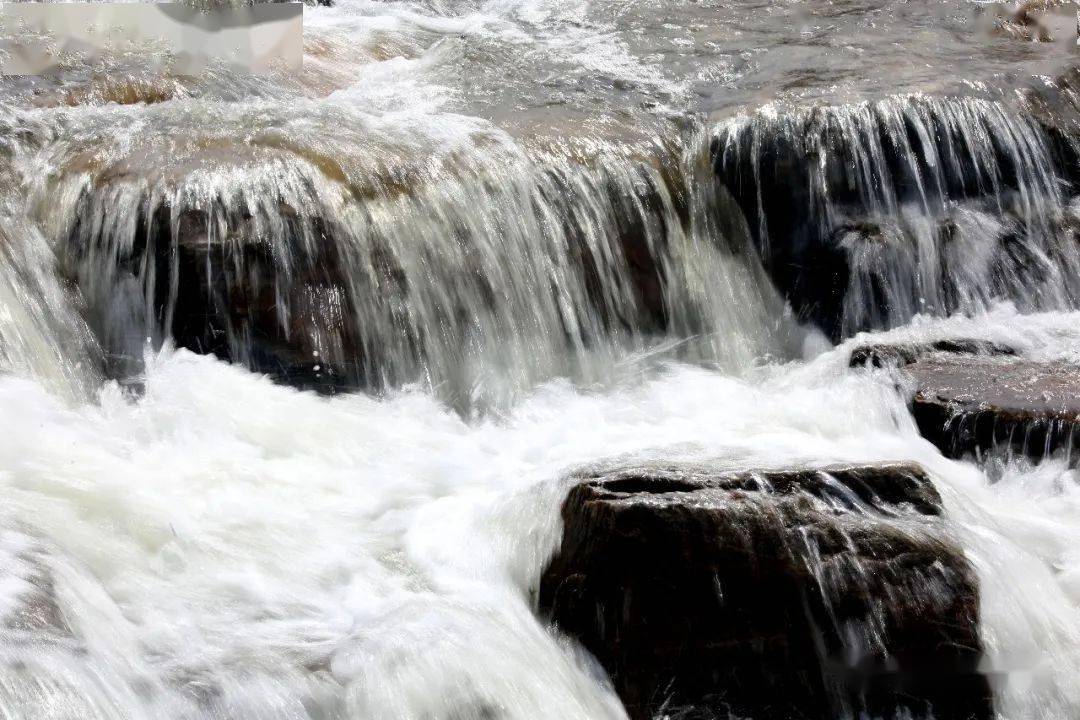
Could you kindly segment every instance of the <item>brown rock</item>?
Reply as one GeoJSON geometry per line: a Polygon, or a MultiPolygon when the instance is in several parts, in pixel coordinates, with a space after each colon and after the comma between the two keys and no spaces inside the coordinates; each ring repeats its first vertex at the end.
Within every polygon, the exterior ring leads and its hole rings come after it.
{"type": "Polygon", "coordinates": [[[1076,426],[1080,423],[1080,366],[1005,358],[954,358],[940,357],[922,359],[907,365],[903,370],[915,383],[912,411],[921,433],[949,457],[960,457],[969,453],[982,454],[993,451],[1019,454],[1038,460],[1058,451],[1064,451],[1070,455],[1080,439],[1076,426]]]}
{"type": "Polygon", "coordinates": [[[964,355],[987,355],[996,356],[1017,354],[1013,348],[986,340],[965,338],[953,338],[921,343],[879,344],[863,345],[852,350],[849,362],[850,367],[865,366],[882,367],[906,365],[932,353],[948,353],[964,355]]]}
{"type": "Polygon", "coordinates": [[[607,670],[632,719],[646,719],[662,712],[674,717],[821,718],[868,715],[892,717],[904,711],[921,718],[932,712],[938,720],[992,717],[992,703],[986,679],[975,671],[981,652],[976,577],[960,551],[941,536],[941,499],[921,467],[895,464],[725,474],[694,466],[637,467],[581,474],[563,507],[564,543],[542,577],[538,606],[561,631],[578,639],[607,670]]]}

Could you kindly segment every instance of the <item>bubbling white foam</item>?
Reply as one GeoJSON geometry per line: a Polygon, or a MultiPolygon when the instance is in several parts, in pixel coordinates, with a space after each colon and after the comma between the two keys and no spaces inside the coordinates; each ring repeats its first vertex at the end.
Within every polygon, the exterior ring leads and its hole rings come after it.
{"type": "MultiPolygon", "coordinates": [[[[145,396],[136,401],[109,385],[96,403],[69,403],[30,380],[0,377],[0,482],[6,502],[0,548],[4,577],[0,610],[55,603],[52,625],[6,626],[0,664],[0,692],[9,717],[26,717],[52,706],[55,717],[166,717],[583,718],[622,717],[621,707],[590,662],[540,625],[531,613],[531,593],[559,537],[558,510],[570,467],[601,459],[701,459],[732,468],[890,459],[916,460],[928,467],[943,494],[955,534],[980,574],[989,671],[1003,673],[998,704],[1005,718],[1061,718],[1080,711],[1080,554],[1080,499],[1075,472],[1051,461],[1033,469],[1010,465],[994,485],[972,464],[946,460],[918,434],[888,374],[845,367],[850,343],[807,362],[770,365],[742,379],[687,365],[667,365],[602,391],[583,391],[564,381],[548,383],[502,416],[467,422],[422,391],[406,389],[382,400],[359,395],[328,399],[289,389],[214,359],[167,349],[148,358],[145,396]]],[[[1077,346],[1077,314],[1020,315],[1000,307],[985,319],[921,320],[906,333],[928,339],[981,328],[1024,349],[1077,346]]]]}

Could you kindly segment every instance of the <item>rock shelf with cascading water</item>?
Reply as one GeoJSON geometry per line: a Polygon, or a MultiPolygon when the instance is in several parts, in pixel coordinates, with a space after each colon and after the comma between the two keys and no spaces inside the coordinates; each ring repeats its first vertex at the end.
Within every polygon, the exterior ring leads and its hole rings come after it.
{"type": "Polygon", "coordinates": [[[87,321],[101,342],[111,377],[137,377],[144,342],[171,339],[181,346],[235,361],[302,387],[382,389],[420,382],[462,410],[506,400],[553,376],[602,381],[619,353],[692,340],[678,349],[682,358],[743,368],[756,356],[789,353],[774,331],[782,314],[762,267],[798,313],[836,337],[902,323],[916,313],[975,312],[1005,298],[1026,310],[1073,307],[1080,296],[1080,247],[1046,134],[1037,123],[990,100],[906,96],[860,105],[784,111],[764,110],[719,125],[710,150],[717,176],[707,171],[708,150],[678,129],[649,147],[610,145],[579,151],[529,149],[481,125],[448,145],[417,130],[389,128],[324,114],[304,121],[255,108],[193,134],[194,120],[173,108],[145,107],[139,120],[121,113],[107,125],[73,112],[62,119],[65,142],[52,142],[59,129],[30,125],[29,137],[11,150],[17,163],[54,168],[36,183],[32,204],[59,255],[62,272],[81,288],[87,321]],[[120,125],[139,121],[160,124],[164,131],[131,140],[120,125]]]}
{"type": "MultiPolygon", "coordinates": [[[[110,375],[136,375],[144,341],[171,338],[182,347],[236,361],[304,387],[381,389],[419,382],[462,409],[511,396],[558,375],[601,380],[617,353],[696,336],[697,342],[680,350],[690,359],[741,365],[770,349],[769,288],[714,232],[716,187],[699,152],[683,157],[680,139],[650,148],[612,146],[581,154],[530,153],[509,139],[482,127],[448,148],[435,139],[378,126],[314,133],[316,140],[255,114],[228,118],[217,133],[155,135],[132,141],[111,126],[103,137],[90,126],[75,141],[22,147],[23,161],[58,168],[37,188],[38,211],[60,250],[62,271],[82,289],[90,321],[114,363],[110,375]],[[233,126],[248,126],[244,143],[233,140],[233,126]],[[400,156],[388,160],[386,146],[399,148],[400,156]],[[371,153],[372,134],[384,145],[371,153]],[[412,161],[426,147],[423,163],[412,161]]],[[[154,121],[184,127],[185,120],[148,106],[154,121]]],[[[303,122],[331,125],[345,120],[329,116],[303,122]]]]}
{"type": "MultiPolygon", "coordinates": [[[[0,124],[0,714],[18,718],[301,720],[354,717],[422,720],[719,720],[1018,720],[1080,717],[1080,541],[1074,471],[1059,461],[978,466],[942,457],[905,415],[905,400],[934,397],[949,413],[971,414],[964,380],[1015,370],[1013,388],[1075,356],[1076,313],[1027,311],[1077,308],[1077,129],[1067,81],[1050,86],[1075,49],[992,39],[955,7],[874,0],[780,4],[765,14],[745,3],[336,0],[334,9],[306,11],[304,72],[242,77],[217,68],[196,79],[144,71],[134,50],[104,69],[66,60],[56,77],[3,79],[0,124]],[[993,88],[1032,77],[1044,87],[1026,101],[993,88]],[[268,382],[260,373],[300,388],[371,393],[329,400],[268,382]],[[886,371],[845,367],[855,342],[878,346],[861,357],[886,371]],[[830,350],[821,332],[833,339],[906,323],[830,350]]],[[[969,452],[935,440],[948,456],[969,452]]]]}
{"type": "Polygon", "coordinates": [[[915,386],[912,411],[921,433],[949,457],[962,457],[970,453],[980,456],[1000,452],[1008,458],[1014,454],[1040,461],[1061,452],[1067,464],[1075,464],[1075,451],[1080,440],[1080,367],[1074,364],[1035,362],[1004,358],[982,358],[976,359],[939,356],[921,359],[906,366],[903,371],[915,386]]]}
{"type": "Polygon", "coordinates": [[[144,341],[169,339],[198,352],[210,352],[304,387],[376,389],[420,382],[462,408],[498,401],[558,375],[601,380],[613,353],[696,337],[685,358],[739,366],[766,352],[785,352],[768,338],[779,311],[749,246],[757,246],[764,267],[801,317],[812,319],[834,337],[902,323],[916,313],[975,312],[1002,298],[1029,309],[1073,307],[1080,294],[1080,252],[1047,134],[1032,120],[988,100],[908,96],[860,105],[756,113],[724,123],[713,133],[712,156],[720,185],[704,170],[705,154],[693,140],[674,135],[650,148],[608,146],[582,153],[527,151],[512,140],[480,127],[447,149],[421,134],[360,125],[329,137],[317,128],[345,123],[328,112],[301,128],[257,111],[217,120],[222,127],[190,134],[192,118],[168,117],[175,109],[144,108],[145,120],[186,129],[131,140],[113,125],[104,133],[75,112],[63,120],[69,141],[55,144],[35,135],[12,151],[18,162],[56,168],[36,188],[35,201],[67,276],[76,281],[114,377],[136,376],[144,341]],[[372,133],[398,154],[388,159],[370,151],[372,133]],[[243,143],[230,131],[242,124],[253,128],[243,143]],[[410,162],[426,142],[432,162],[410,162]]]}
{"type": "Polygon", "coordinates": [[[863,330],[898,326],[918,313],[940,314],[981,312],[996,301],[1007,300],[1026,310],[1074,308],[1080,295],[1080,251],[1075,232],[1075,216],[1065,201],[1067,170],[1059,170],[1061,144],[1030,116],[987,99],[907,96],[860,104],[788,110],[772,106],[721,124],[715,132],[712,149],[716,171],[738,201],[765,266],[800,316],[819,324],[834,340],[863,330]]]}

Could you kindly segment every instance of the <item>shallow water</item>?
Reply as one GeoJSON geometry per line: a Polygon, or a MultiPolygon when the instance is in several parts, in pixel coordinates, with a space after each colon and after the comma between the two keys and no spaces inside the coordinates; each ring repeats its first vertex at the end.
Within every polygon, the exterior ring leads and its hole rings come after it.
{"type": "MultiPolygon", "coordinates": [[[[74,63],[55,78],[0,81],[0,489],[0,718],[408,718],[417,720],[619,718],[626,715],[592,660],[533,616],[535,586],[560,537],[559,508],[573,467],[600,460],[706,460],[717,467],[752,468],[893,459],[922,462],[944,494],[952,534],[979,573],[987,664],[1001,718],[1056,720],[1080,715],[1080,476],[1062,460],[983,466],[944,459],[917,431],[891,374],[847,367],[854,343],[946,337],[985,337],[1033,358],[1080,363],[1075,199],[1046,132],[1016,108],[1014,90],[1063,72],[1076,50],[1067,42],[1029,43],[990,34],[987,7],[969,3],[660,1],[341,2],[334,9],[306,8],[306,70],[294,76],[244,77],[219,68],[199,79],[148,74],[135,51],[93,71],[74,63]],[[709,142],[749,127],[773,134],[825,116],[841,127],[839,146],[824,132],[808,157],[846,147],[863,165],[862,201],[909,254],[864,252],[844,306],[843,337],[873,327],[836,347],[788,306],[767,276],[760,227],[740,213],[712,173],[709,142]],[[173,347],[177,308],[214,284],[258,288],[268,313],[221,326],[220,359],[173,347]],[[337,362],[355,393],[327,397],[277,384],[261,373],[258,334],[280,326],[314,378],[337,362]],[[946,143],[929,129],[947,117],[960,190],[926,173],[946,143]],[[880,149],[899,127],[928,136],[896,166],[880,149]],[[996,248],[1020,246],[1043,262],[1031,274],[993,264],[996,248]],[[940,266],[938,223],[952,221],[961,262],[940,266]],[[187,276],[166,262],[197,245],[209,249],[187,276]],[[622,255],[627,235],[655,266],[641,268],[622,255]],[[930,183],[918,203],[907,198],[913,176],[930,183]],[[871,114],[901,119],[879,133],[871,114]],[[872,314],[881,293],[891,312],[872,314]]],[[[813,189],[807,211],[827,237],[850,210],[823,171],[788,182],[813,189]]]]}

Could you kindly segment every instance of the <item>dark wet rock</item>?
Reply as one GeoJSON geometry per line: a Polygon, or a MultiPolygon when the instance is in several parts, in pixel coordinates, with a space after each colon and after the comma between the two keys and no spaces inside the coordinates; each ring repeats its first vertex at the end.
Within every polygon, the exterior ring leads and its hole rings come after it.
{"type": "MultiPolygon", "coordinates": [[[[416,365],[421,365],[429,349],[409,307],[410,282],[392,254],[375,237],[364,258],[342,254],[350,245],[335,238],[335,233],[347,233],[330,219],[302,214],[282,203],[279,218],[290,257],[287,271],[270,243],[256,235],[251,216],[237,211],[227,217],[224,227],[212,228],[207,213],[187,209],[176,221],[176,242],[171,244],[172,222],[170,208],[162,207],[151,223],[149,235],[156,239],[157,284],[153,310],[167,325],[167,333],[178,346],[242,364],[293,386],[328,393],[359,389],[378,390],[417,379],[397,366],[380,338],[365,337],[358,326],[357,286],[367,284],[360,296],[370,296],[385,312],[385,320],[395,333],[407,339],[416,365]]],[[[608,305],[593,255],[583,247],[575,253],[597,312],[608,327],[663,330],[668,323],[659,255],[663,250],[650,244],[649,238],[666,234],[658,191],[643,192],[642,208],[630,207],[637,198],[617,198],[619,239],[636,308],[635,315],[620,315],[608,305]]],[[[131,358],[141,356],[138,343],[127,343],[114,354],[122,359],[113,376],[133,375],[131,358]]],[[[588,231],[583,228],[570,228],[570,238],[588,231]]],[[[498,301],[493,289],[487,300],[493,308],[498,301]]],[[[106,312],[98,326],[107,324],[110,314],[106,312]]],[[[461,308],[443,308],[446,313],[465,311],[461,308]]]]}
{"type": "Polygon", "coordinates": [[[1016,6],[1004,5],[993,6],[990,11],[994,13],[991,31],[993,35],[1029,42],[1051,42],[1053,38],[1050,28],[1044,23],[1046,13],[1061,2],[1053,0],[1029,0],[1016,6]]]}
{"type": "Polygon", "coordinates": [[[1054,163],[1075,194],[1080,187],[1080,92],[1080,68],[1073,68],[1052,80],[1045,80],[1023,90],[1021,95],[1024,111],[1038,123],[1048,140],[1054,163]]]}
{"type": "Polygon", "coordinates": [[[828,719],[861,715],[893,717],[900,711],[944,720],[993,717],[988,683],[976,670],[980,655],[977,581],[961,550],[942,537],[941,499],[924,471],[915,465],[886,464],[806,470],[722,473],[695,466],[636,467],[582,474],[563,505],[563,546],[541,577],[539,608],[563,632],[578,639],[607,670],[632,719],[646,719],[662,712],[674,717],[724,717],[828,719]]]}
{"type": "Polygon", "coordinates": [[[765,266],[780,291],[789,299],[800,318],[813,321],[834,337],[838,336],[843,298],[849,274],[847,255],[808,214],[814,199],[809,183],[804,181],[809,172],[807,156],[786,133],[779,129],[761,140],[749,134],[714,141],[712,149],[717,173],[743,212],[765,266]]]}
{"type": "Polygon", "coordinates": [[[981,457],[988,454],[1020,455],[1037,461],[1063,450],[1071,461],[1073,448],[1080,442],[1080,366],[1063,363],[1041,362],[1018,358],[1015,349],[985,340],[964,338],[921,343],[865,345],[852,350],[850,366],[897,367],[910,382],[912,413],[921,434],[948,456],[958,458],[971,454],[981,457]]]}
{"type": "Polygon", "coordinates": [[[551,357],[522,362],[539,376],[573,366],[571,357],[617,335],[640,338],[669,330],[669,287],[682,287],[666,241],[689,222],[677,191],[650,163],[602,169],[557,166],[534,177],[538,202],[509,207],[504,191],[486,187],[479,197],[495,199],[478,216],[473,205],[454,198],[443,213],[426,206],[446,199],[428,197],[430,178],[398,178],[388,185],[372,180],[353,187],[339,161],[280,143],[270,146],[304,177],[293,193],[262,186],[209,199],[193,194],[131,190],[125,165],[110,166],[94,185],[81,188],[58,243],[62,271],[85,299],[85,316],[107,355],[106,376],[122,380],[140,377],[144,347],[171,340],[178,346],[231,361],[295,386],[330,392],[353,389],[377,391],[413,382],[436,387],[447,402],[463,409],[475,398],[480,355],[499,355],[501,345],[550,346],[551,357]],[[344,210],[320,199],[310,174],[348,187],[344,210]],[[410,238],[411,215],[433,214],[418,223],[410,238]],[[500,227],[508,222],[514,238],[503,242],[500,227]]]}
{"type": "MultiPolygon", "coordinates": [[[[329,393],[373,384],[357,334],[348,289],[349,275],[337,243],[330,240],[335,224],[282,203],[257,218],[242,204],[227,210],[219,207],[210,212],[189,207],[177,210],[169,202],[154,206],[148,198],[136,221],[138,228],[130,247],[117,247],[91,219],[93,212],[80,213],[61,255],[63,270],[85,298],[85,317],[105,351],[105,375],[137,387],[146,343],[171,339],[177,346],[242,364],[290,385],[329,393]],[[276,244],[266,235],[268,226],[279,233],[282,241],[276,244]]],[[[83,199],[89,207],[94,199],[88,194],[83,199]]]]}
{"type": "Polygon", "coordinates": [[[890,367],[910,364],[925,356],[935,353],[944,353],[966,355],[1011,356],[1016,355],[1015,349],[1005,345],[986,340],[967,338],[952,338],[933,341],[892,344],[872,344],[860,346],[852,350],[849,362],[850,367],[866,366],[879,367],[890,367]]]}
{"type": "Polygon", "coordinates": [[[1061,292],[1034,290],[1044,284],[1067,285],[1057,274],[1069,276],[1076,261],[1076,248],[1060,243],[1045,221],[1060,210],[1059,161],[1070,159],[1033,116],[990,101],[962,98],[897,97],[871,103],[809,108],[777,107],[718,125],[712,144],[713,168],[744,214],[764,266],[799,318],[815,324],[836,341],[861,331],[897,326],[919,313],[940,315],[981,310],[998,299],[1009,299],[1024,309],[1052,306],[1061,292]],[[1043,207],[1033,215],[1026,207],[1031,200],[1043,207]]]}
{"type": "MultiPolygon", "coordinates": [[[[228,226],[212,237],[208,216],[191,210],[179,217],[174,259],[167,253],[158,253],[159,277],[168,278],[175,271],[175,287],[163,286],[155,305],[163,309],[170,308],[170,293],[175,291],[170,322],[171,336],[179,346],[247,365],[278,380],[298,387],[328,393],[369,384],[364,372],[361,345],[349,321],[353,318],[347,287],[347,271],[329,238],[332,228],[319,217],[301,216],[294,208],[281,204],[279,219],[292,246],[316,248],[312,253],[294,252],[286,280],[281,258],[274,257],[270,243],[261,241],[253,230],[250,216],[239,214],[229,220],[228,226]],[[174,261],[174,271],[165,264],[174,261]]],[[[166,218],[158,233],[166,232],[169,222],[166,218]]]]}
{"type": "Polygon", "coordinates": [[[974,452],[978,456],[1001,451],[1007,455],[1017,454],[1038,460],[1060,451],[1072,458],[1074,448],[1080,441],[1080,366],[1006,358],[961,358],[936,356],[922,359],[905,366],[903,372],[914,382],[912,412],[921,433],[949,457],[961,457],[974,452]]]}

